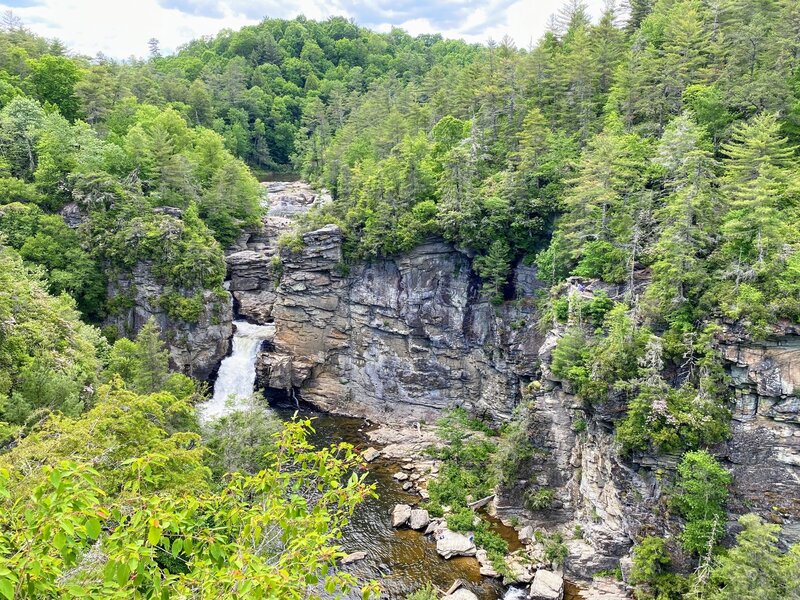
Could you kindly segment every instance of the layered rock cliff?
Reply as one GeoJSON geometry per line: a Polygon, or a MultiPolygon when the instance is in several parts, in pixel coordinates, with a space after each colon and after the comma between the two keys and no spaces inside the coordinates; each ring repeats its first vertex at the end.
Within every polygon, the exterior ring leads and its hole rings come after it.
{"type": "Polygon", "coordinates": [[[151,265],[146,260],[136,264],[130,272],[121,273],[110,279],[108,296],[116,306],[116,312],[108,319],[108,323],[117,329],[118,336],[134,336],[152,317],[165,335],[170,357],[171,368],[202,380],[206,379],[214,373],[229,350],[232,333],[233,305],[231,296],[221,296],[210,290],[202,291],[202,309],[197,320],[191,323],[171,317],[160,303],[165,287],[153,274],[151,265]]]}
{"type": "Polygon", "coordinates": [[[535,374],[536,355],[541,338],[535,331],[531,309],[523,302],[498,309],[479,295],[479,282],[471,270],[469,257],[441,241],[432,241],[399,258],[359,265],[346,272],[341,255],[342,235],[338,228],[332,225],[304,235],[301,250],[284,249],[272,254],[269,248],[235,252],[228,257],[231,290],[241,316],[260,323],[275,322],[274,347],[262,355],[259,365],[260,380],[265,388],[288,391],[299,390],[305,400],[332,412],[366,416],[380,421],[433,420],[447,406],[462,405],[498,420],[508,419],[520,393],[520,386],[535,374]]]}
{"type": "MultiPolygon", "coordinates": [[[[549,371],[550,354],[563,330],[539,331],[532,297],[540,285],[532,269],[519,265],[514,274],[516,300],[494,307],[483,295],[467,254],[439,240],[432,240],[399,257],[346,267],[342,262],[342,231],[332,225],[303,235],[301,244],[279,245],[276,240],[289,224],[283,216],[271,215],[263,229],[243,237],[228,257],[230,289],[240,316],[258,323],[275,322],[275,341],[259,356],[259,383],[269,391],[299,395],[322,409],[384,421],[434,421],[444,407],[459,405],[498,421],[509,420],[515,407],[524,401],[533,404],[526,424],[531,442],[538,451],[526,464],[519,482],[499,491],[496,505],[501,518],[517,517],[538,528],[563,531],[570,553],[565,569],[574,577],[590,578],[597,570],[615,568],[637,538],[646,535],[677,536],[681,525],[670,513],[664,492],[680,457],[643,455],[621,459],[614,436],[615,423],[624,413],[624,407],[611,401],[599,407],[589,408],[549,371]],[[525,492],[543,487],[554,492],[551,508],[532,512],[524,508],[525,492]]],[[[731,438],[714,450],[734,475],[730,517],[753,510],[783,525],[786,538],[798,538],[800,517],[800,337],[795,326],[780,327],[765,341],[755,341],[729,324],[719,333],[719,346],[728,366],[735,397],[731,438]]],[[[575,281],[583,294],[592,294],[596,284],[575,281]]],[[[612,297],[623,291],[601,286],[612,297]]]]}

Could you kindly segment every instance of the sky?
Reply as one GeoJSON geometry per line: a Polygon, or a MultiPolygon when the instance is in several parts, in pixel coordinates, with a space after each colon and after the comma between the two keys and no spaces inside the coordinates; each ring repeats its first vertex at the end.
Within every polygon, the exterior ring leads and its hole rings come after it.
{"type": "MultiPolygon", "coordinates": [[[[59,39],[76,53],[94,56],[99,52],[117,59],[148,55],[148,39],[157,38],[163,53],[173,52],[180,45],[200,36],[213,35],[225,28],[238,29],[245,25],[259,23],[264,17],[291,18],[301,14],[310,19],[323,19],[336,15],[354,19],[357,24],[378,31],[388,31],[393,26],[400,27],[412,34],[439,33],[446,37],[482,43],[491,38],[498,40],[508,33],[521,48],[539,39],[546,27],[549,17],[559,9],[564,0],[0,0],[0,12],[11,10],[31,30],[46,37],[59,39]]],[[[596,18],[603,7],[603,0],[585,0],[596,18]]]]}

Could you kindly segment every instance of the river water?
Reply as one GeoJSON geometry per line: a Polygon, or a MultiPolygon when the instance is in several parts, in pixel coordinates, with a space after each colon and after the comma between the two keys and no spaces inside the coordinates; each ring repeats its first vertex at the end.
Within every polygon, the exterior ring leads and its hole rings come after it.
{"type": "MultiPolygon", "coordinates": [[[[366,559],[342,567],[364,581],[376,579],[380,584],[383,599],[402,600],[410,593],[430,582],[444,591],[458,578],[482,600],[497,600],[501,598],[523,598],[521,591],[514,589],[504,590],[498,580],[480,576],[478,562],[473,558],[443,559],[437,554],[434,541],[418,532],[407,529],[393,529],[389,513],[396,503],[416,504],[421,498],[403,491],[400,483],[391,478],[400,465],[379,459],[369,465],[371,479],[376,483],[378,498],[368,500],[356,510],[340,541],[345,553],[363,551],[367,553],[366,559]]],[[[212,399],[199,407],[203,419],[210,419],[234,410],[253,395],[256,358],[262,344],[274,335],[274,326],[257,326],[237,320],[232,352],[221,364],[212,399]]],[[[331,415],[301,407],[301,416],[313,416],[314,431],[310,440],[319,447],[344,441],[362,449],[367,447],[366,429],[371,425],[361,419],[331,415]]],[[[298,408],[277,406],[272,409],[281,420],[290,420],[298,408]]],[[[507,537],[514,535],[514,530],[495,524],[500,533],[507,537]]]]}

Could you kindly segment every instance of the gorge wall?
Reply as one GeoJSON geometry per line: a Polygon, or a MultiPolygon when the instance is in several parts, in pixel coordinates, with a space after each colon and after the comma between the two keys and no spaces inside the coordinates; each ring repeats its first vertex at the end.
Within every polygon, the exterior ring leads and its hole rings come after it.
{"type": "MultiPolygon", "coordinates": [[[[536,331],[531,308],[524,300],[498,309],[479,295],[479,282],[471,270],[469,257],[441,241],[432,241],[399,258],[358,265],[346,273],[342,264],[341,233],[336,226],[330,226],[303,235],[303,248],[294,251],[251,242],[253,248],[229,254],[230,289],[241,316],[258,323],[275,322],[274,347],[260,356],[259,375],[262,386],[276,390],[299,390],[303,398],[326,410],[388,422],[404,420],[433,421],[444,407],[459,405],[497,420],[508,419],[524,384],[536,373],[537,352],[542,338],[536,331]]],[[[531,294],[530,284],[521,291],[531,294]]]]}
{"type": "MultiPolygon", "coordinates": [[[[239,316],[257,323],[275,323],[275,341],[261,353],[258,364],[259,385],[273,392],[295,393],[322,409],[384,422],[434,421],[445,407],[458,405],[500,422],[509,420],[517,404],[529,403],[528,435],[537,452],[516,484],[498,491],[497,514],[548,530],[561,529],[570,552],[565,568],[572,577],[590,578],[597,570],[615,568],[636,538],[647,535],[678,536],[680,523],[670,512],[665,492],[680,456],[635,455],[622,460],[614,438],[615,422],[624,415],[624,406],[613,401],[591,409],[549,370],[551,352],[564,330],[540,331],[532,297],[540,285],[532,269],[519,265],[514,274],[516,300],[495,307],[482,295],[468,255],[443,241],[431,240],[402,256],[347,268],[342,263],[342,233],[335,225],[304,234],[301,243],[282,246],[276,241],[288,222],[280,216],[269,216],[263,230],[246,235],[228,255],[229,287],[239,316]],[[531,512],[524,509],[524,492],[532,487],[552,489],[555,497],[549,509],[531,512]],[[582,536],[572,534],[579,525],[582,536]]],[[[755,342],[732,324],[725,324],[718,338],[735,396],[731,439],[712,449],[733,475],[730,530],[735,529],[735,515],[754,511],[782,525],[785,539],[800,539],[800,333],[795,325],[780,326],[766,340],[755,342]]],[[[575,278],[568,285],[587,297],[601,289],[614,298],[624,291],[575,278]]]]}
{"type": "Polygon", "coordinates": [[[210,290],[202,290],[202,309],[196,322],[190,323],[170,316],[160,303],[165,287],[153,273],[152,265],[146,261],[140,261],[130,272],[120,273],[109,279],[108,295],[117,305],[117,311],[107,319],[107,323],[115,328],[119,336],[130,336],[136,334],[152,317],[162,331],[169,351],[171,368],[199,379],[207,379],[216,372],[220,362],[228,353],[233,329],[233,305],[231,297],[223,297],[210,290]]]}

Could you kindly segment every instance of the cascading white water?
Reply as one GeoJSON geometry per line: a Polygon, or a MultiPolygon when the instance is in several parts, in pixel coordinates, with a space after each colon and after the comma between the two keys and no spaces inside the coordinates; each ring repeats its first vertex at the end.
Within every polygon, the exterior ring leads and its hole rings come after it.
{"type": "Polygon", "coordinates": [[[251,324],[245,321],[234,321],[235,331],[233,339],[232,353],[221,362],[212,398],[200,407],[200,415],[206,420],[221,416],[239,407],[253,395],[256,375],[255,365],[258,353],[263,341],[270,339],[275,335],[275,325],[260,326],[251,324]]]}

